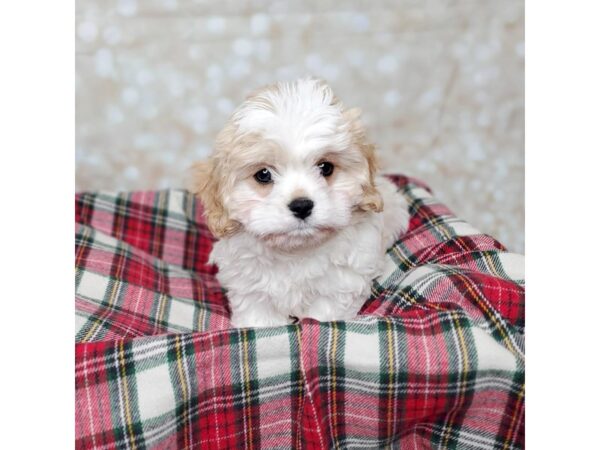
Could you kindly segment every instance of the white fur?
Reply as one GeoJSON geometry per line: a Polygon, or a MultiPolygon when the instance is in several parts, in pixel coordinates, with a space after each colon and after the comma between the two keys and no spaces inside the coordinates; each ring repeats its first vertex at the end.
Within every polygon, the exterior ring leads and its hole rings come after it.
{"type": "Polygon", "coordinates": [[[367,213],[359,217],[320,245],[291,252],[271,247],[250,233],[242,232],[216,242],[209,260],[219,266],[217,277],[222,286],[226,287],[232,313],[231,323],[237,327],[277,326],[290,323],[290,316],[301,318],[309,317],[322,321],[353,319],[369,296],[372,280],[381,274],[385,251],[407,229],[409,217],[405,200],[388,180],[378,179],[378,186],[384,198],[384,211],[380,213],[367,213]]]}
{"type": "MultiPolygon", "coordinates": [[[[407,229],[408,215],[406,203],[390,182],[380,177],[374,185],[383,199],[384,212],[376,212],[381,206],[373,196],[373,159],[365,148],[364,133],[356,112],[345,110],[326,84],[311,78],[265,89],[252,96],[235,111],[228,126],[217,140],[216,154],[207,173],[218,178],[222,214],[232,225],[215,245],[209,260],[219,267],[217,278],[228,291],[233,326],[270,326],[290,323],[290,316],[301,318],[310,317],[323,321],[352,319],[370,294],[371,281],[381,273],[385,250],[407,229]],[[287,205],[297,197],[309,197],[314,203],[312,214],[303,220],[294,217],[287,205]],[[264,167],[271,171],[273,182],[267,186],[259,184],[253,177],[253,172],[264,167]],[[334,176],[325,178],[317,165],[324,160],[335,162],[334,176]],[[369,194],[372,203],[363,204],[369,194]]],[[[200,188],[201,195],[212,195],[207,188],[200,188]]]]}

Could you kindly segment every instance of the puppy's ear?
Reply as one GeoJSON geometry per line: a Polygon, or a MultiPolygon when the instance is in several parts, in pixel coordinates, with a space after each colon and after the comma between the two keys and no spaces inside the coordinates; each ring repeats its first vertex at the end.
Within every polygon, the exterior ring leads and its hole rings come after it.
{"type": "Polygon", "coordinates": [[[364,133],[364,128],[360,120],[362,112],[361,108],[356,107],[348,109],[343,112],[345,118],[351,125],[351,129],[354,128],[359,129],[355,131],[358,131],[364,133]]]}
{"type": "Polygon", "coordinates": [[[194,164],[192,168],[192,182],[191,190],[201,200],[204,210],[204,216],[208,227],[212,234],[218,238],[226,237],[234,233],[239,229],[240,225],[237,221],[231,220],[223,204],[223,196],[219,186],[223,184],[214,157],[207,161],[194,164]]]}
{"type": "Polygon", "coordinates": [[[362,186],[363,190],[363,198],[357,206],[359,210],[379,212],[383,211],[383,200],[381,195],[375,185],[375,177],[379,167],[374,145],[367,142],[366,135],[366,131],[360,120],[361,112],[360,108],[354,108],[343,111],[344,116],[349,124],[349,130],[353,137],[353,142],[360,150],[366,162],[367,168],[367,182],[362,186]]]}
{"type": "Polygon", "coordinates": [[[360,210],[379,212],[383,211],[383,200],[381,195],[375,185],[375,178],[378,168],[378,161],[376,155],[374,146],[371,144],[362,144],[361,149],[367,162],[369,174],[369,180],[367,184],[362,186],[363,188],[363,197],[358,206],[360,210]]]}

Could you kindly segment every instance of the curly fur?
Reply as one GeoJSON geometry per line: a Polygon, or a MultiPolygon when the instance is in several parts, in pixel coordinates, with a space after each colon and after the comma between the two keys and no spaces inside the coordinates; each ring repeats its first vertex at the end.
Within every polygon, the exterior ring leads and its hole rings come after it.
{"type": "Polygon", "coordinates": [[[209,229],[218,239],[209,259],[219,267],[218,280],[227,289],[234,326],[270,326],[290,323],[290,317],[311,317],[322,321],[351,319],[369,296],[371,281],[381,273],[384,252],[408,227],[407,203],[390,182],[377,176],[377,163],[374,145],[368,142],[358,109],[346,109],[324,82],[310,78],[265,87],[253,93],[236,110],[217,138],[214,152],[210,159],[195,166],[193,191],[200,197],[209,229]],[[296,218],[288,206],[294,198],[307,197],[315,203],[311,214],[303,219],[296,218]],[[259,183],[254,177],[254,173],[266,168],[271,172],[272,183],[259,183]],[[332,176],[324,177],[317,166],[324,160],[334,165],[332,176]]]}

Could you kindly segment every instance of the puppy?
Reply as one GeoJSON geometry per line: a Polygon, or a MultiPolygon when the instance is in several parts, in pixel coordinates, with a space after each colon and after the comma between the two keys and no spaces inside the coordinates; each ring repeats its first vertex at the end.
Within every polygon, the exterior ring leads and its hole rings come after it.
{"type": "Polygon", "coordinates": [[[258,327],[290,324],[294,318],[312,318],[322,321],[353,319],[370,294],[372,280],[381,274],[385,252],[407,228],[409,216],[406,203],[391,182],[376,176],[376,159],[373,145],[368,142],[357,109],[345,109],[325,82],[309,78],[265,87],[253,93],[236,109],[216,140],[215,150],[210,160],[195,165],[192,190],[201,199],[208,228],[218,239],[208,260],[219,267],[217,278],[226,290],[232,313],[231,322],[235,327],[258,327]]]}

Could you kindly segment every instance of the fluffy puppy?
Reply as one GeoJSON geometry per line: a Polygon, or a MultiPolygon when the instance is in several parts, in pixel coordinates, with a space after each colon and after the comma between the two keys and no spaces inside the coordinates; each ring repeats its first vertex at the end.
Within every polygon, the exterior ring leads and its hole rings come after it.
{"type": "Polygon", "coordinates": [[[193,190],[202,201],[207,225],[217,239],[209,259],[219,268],[217,278],[227,292],[232,314],[232,325],[239,327],[277,326],[290,323],[293,318],[313,318],[321,321],[344,320],[354,318],[370,293],[371,281],[381,274],[385,251],[407,228],[409,215],[405,201],[390,182],[376,176],[375,148],[366,139],[357,109],[346,109],[324,82],[310,78],[265,87],[253,93],[236,109],[216,140],[215,151],[209,160],[195,165],[193,190]]]}

